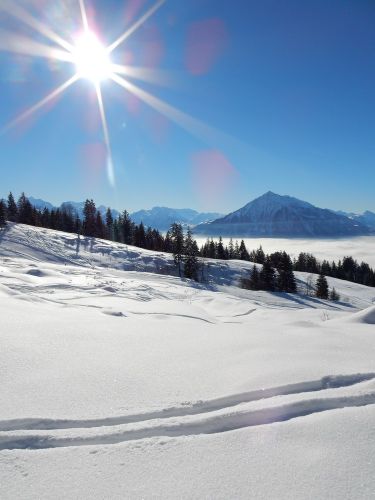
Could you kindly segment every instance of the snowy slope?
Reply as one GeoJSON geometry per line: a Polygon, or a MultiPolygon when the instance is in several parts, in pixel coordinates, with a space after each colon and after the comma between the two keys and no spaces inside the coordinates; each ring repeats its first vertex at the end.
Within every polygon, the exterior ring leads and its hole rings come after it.
{"type": "MultiPolygon", "coordinates": [[[[171,256],[98,240],[78,241],[74,235],[19,225],[12,225],[0,234],[0,371],[2,375],[0,417],[0,468],[1,498],[26,498],[306,498],[369,499],[374,492],[375,412],[375,289],[332,279],[343,300],[337,304],[300,296],[246,291],[232,286],[251,264],[240,262],[209,262],[209,285],[195,285],[165,273],[172,270],[171,256]]],[[[297,276],[301,287],[307,279],[302,272],[297,276]]]]}

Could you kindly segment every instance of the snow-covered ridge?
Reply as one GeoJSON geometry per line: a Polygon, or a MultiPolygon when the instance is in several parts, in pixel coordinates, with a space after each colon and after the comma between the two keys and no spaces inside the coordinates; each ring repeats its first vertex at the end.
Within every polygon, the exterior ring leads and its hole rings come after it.
{"type": "MultiPolygon", "coordinates": [[[[102,268],[120,271],[148,273],[178,278],[178,272],[171,254],[143,249],[129,245],[57,231],[20,224],[9,223],[7,227],[0,232],[0,256],[7,257],[17,257],[36,263],[34,268],[27,270],[28,275],[41,276],[45,273],[49,274],[49,269],[39,268],[37,262],[57,264],[65,266],[79,266],[91,269],[102,268]]],[[[307,280],[315,280],[316,276],[300,272],[295,272],[298,288],[302,294],[295,299],[287,294],[272,294],[268,297],[267,301],[276,305],[285,302],[285,297],[289,297],[287,302],[294,307],[298,307],[298,303],[314,307],[316,305],[331,308],[356,306],[362,308],[370,305],[375,297],[375,289],[333,278],[327,278],[331,287],[335,287],[342,297],[341,306],[302,295],[307,285],[307,280]],[[353,287],[355,287],[356,293],[353,297],[353,287]]],[[[250,292],[263,296],[262,292],[251,292],[239,289],[240,279],[248,275],[254,263],[236,260],[225,261],[213,259],[203,259],[204,266],[200,276],[202,283],[192,285],[195,287],[229,291],[238,296],[247,296],[250,292]]]]}

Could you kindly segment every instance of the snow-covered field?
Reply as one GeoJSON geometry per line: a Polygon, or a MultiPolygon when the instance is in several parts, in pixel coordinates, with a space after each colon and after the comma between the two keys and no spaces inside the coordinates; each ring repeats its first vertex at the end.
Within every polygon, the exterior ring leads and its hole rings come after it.
{"type": "MultiPolygon", "coordinates": [[[[375,289],[334,279],[330,280],[342,297],[339,304],[304,296],[245,291],[234,286],[252,265],[244,262],[208,262],[205,285],[196,285],[167,274],[173,272],[171,256],[98,240],[78,239],[73,235],[13,224],[0,233],[0,479],[2,499],[73,499],[150,498],[369,499],[375,496],[375,289]]],[[[301,291],[308,275],[297,273],[301,291]]]]}

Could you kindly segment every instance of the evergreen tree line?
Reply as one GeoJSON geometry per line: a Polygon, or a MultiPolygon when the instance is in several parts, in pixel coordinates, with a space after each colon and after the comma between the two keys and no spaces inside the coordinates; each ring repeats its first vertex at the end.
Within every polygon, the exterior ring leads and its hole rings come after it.
{"type": "MultiPolygon", "coordinates": [[[[292,260],[292,267],[293,271],[300,271],[332,277],[368,286],[375,287],[375,271],[365,262],[358,263],[352,256],[345,257],[337,262],[333,261],[331,263],[326,260],[320,262],[312,254],[301,252],[297,259],[292,260]]],[[[203,257],[222,259],[238,259],[263,264],[270,259],[271,266],[276,269],[285,267],[285,252],[274,252],[267,256],[261,246],[255,250],[248,251],[243,239],[240,244],[230,239],[228,246],[224,247],[221,236],[218,242],[208,239],[205,244],[201,247],[200,254],[203,257]]]]}
{"type": "Polygon", "coordinates": [[[65,204],[60,208],[50,210],[46,208],[40,210],[34,207],[23,192],[16,203],[12,193],[9,193],[7,202],[0,199],[0,226],[5,226],[7,220],[14,222],[73,233],[81,234],[87,237],[95,237],[135,246],[146,249],[173,253],[175,263],[180,275],[197,281],[200,268],[198,260],[199,250],[190,230],[184,236],[183,227],[179,224],[174,224],[164,237],[157,229],[145,228],[142,222],[138,225],[133,222],[126,210],[114,219],[110,208],[107,209],[104,220],[92,199],[85,201],[83,212],[83,220],[81,220],[75,210],[69,204],[65,204]]]}
{"type": "MultiPolygon", "coordinates": [[[[241,284],[242,288],[253,290],[261,290],[273,292],[278,291],[278,292],[297,293],[297,287],[293,269],[293,264],[289,256],[286,252],[276,252],[282,257],[278,260],[272,260],[272,256],[267,256],[260,271],[254,263],[249,276],[241,279],[241,284]],[[276,267],[273,267],[274,263],[276,263],[276,267]]],[[[315,284],[309,282],[304,293],[323,299],[335,301],[339,301],[340,297],[333,286],[330,291],[327,280],[324,274],[319,274],[315,284]]]]}
{"type": "MultiPolygon", "coordinates": [[[[142,222],[138,225],[131,220],[129,213],[125,210],[117,218],[113,218],[111,209],[108,208],[104,218],[96,208],[95,201],[87,199],[84,205],[82,221],[74,209],[67,203],[60,208],[40,210],[34,207],[23,192],[16,203],[12,193],[9,193],[7,201],[0,200],[0,227],[6,225],[6,220],[73,233],[81,234],[88,237],[96,237],[127,244],[151,250],[173,253],[175,262],[180,274],[197,280],[201,269],[198,261],[199,257],[227,260],[237,259],[265,265],[264,273],[256,271],[251,283],[253,289],[277,290],[295,292],[295,282],[293,271],[301,271],[333,277],[375,287],[375,272],[365,261],[360,264],[351,257],[346,257],[338,262],[318,261],[312,254],[301,252],[297,259],[292,260],[286,252],[276,252],[266,255],[261,246],[257,249],[249,252],[243,240],[239,243],[231,238],[228,245],[224,246],[222,238],[215,242],[211,238],[199,249],[189,229],[185,237],[181,224],[173,224],[164,237],[157,229],[145,228],[142,222]]],[[[249,279],[243,283],[249,286],[249,279]]]]}
{"type": "Polygon", "coordinates": [[[311,254],[302,252],[294,262],[293,267],[295,271],[302,271],[316,274],[320,274],[361,284],[368,286],[375,287],[375,271],[367,263],[363,262],[360,264],[350,256],[349,257],[345,257],[337,262],[333,261],[330,263],[326,260],[320,262],[311,254]]]}
{"type": "Polygon", "coordinates": [[[293,264],[289,255],[285,252],[277,252],[277,259],[273,259],[273,254],[266,256],[262,265],[262,269],[259,271],[256,265],[254,264],[249,277],[243,278],[241,282],[242,287],[253,290],[279,291],[281,292],[296,293],[297,289],[295,277],[293,271],[293,264]]]}
{"type": "Polygon", "coordinates": [[[87,199],[84,205],[83,214],[83,220],[80,219],[75,209],[67,203],[60,208],[52,209],[45,208],[41,210],[34,207],[23,192],[16,203],[12,193],[9,193],[7,202],[0,199],[0,225],[5,226],[7,220],[14,222],[79,234],[89,237],[96,237],[158,251],[172,252],[170,237],[164,237],[155,229],[149,228],[145,229],[143,222],[138,225],[133,222],[126,210],[117,218],[113,218],[111,209],[108,208],[104,218],[96,208],[95,201],[87,199]]]}

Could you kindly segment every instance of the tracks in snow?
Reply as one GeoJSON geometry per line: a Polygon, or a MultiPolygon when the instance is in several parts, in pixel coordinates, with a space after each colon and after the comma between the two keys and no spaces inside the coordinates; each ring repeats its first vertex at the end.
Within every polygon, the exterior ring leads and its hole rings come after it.
{"type": "Polygon", "coordinates": [[[163,410],[140,414],[87,420],[19,419],[0,422],[0,450],[23,449],[39,449],[74,446],[104,445],[155,437],[167,436],[172,437],[219,433],[252,426],[270,424],[329,410],[351,407],[357,407],[375,404],[375,392],[355,395],[337,396],[337,389],[356,385],[375,378],[375,372],[361,374],[328,376],[318,380],[286,385],[268,389],[253,391],[197,403],[187,406],[168,408],[163,410]],[[239,404],[271,399],[277,396],[290,396],[299,395],[305,399],[282,402],[274,401],[274,405],[265,404],[263,408],[255,409],[233,408],[239,404]],[[323,391],[327,389],[333,390],[311,399],[304,397],[307,393],[323,391]]]}

